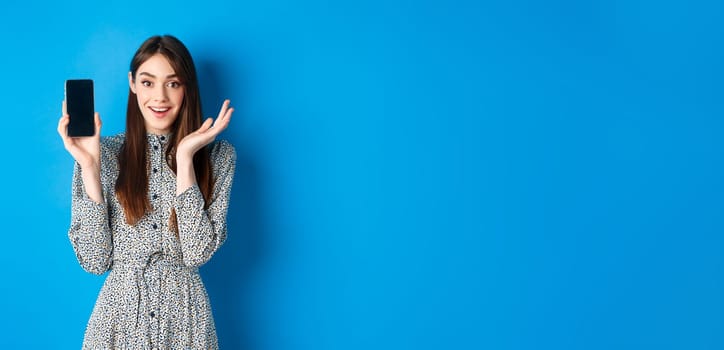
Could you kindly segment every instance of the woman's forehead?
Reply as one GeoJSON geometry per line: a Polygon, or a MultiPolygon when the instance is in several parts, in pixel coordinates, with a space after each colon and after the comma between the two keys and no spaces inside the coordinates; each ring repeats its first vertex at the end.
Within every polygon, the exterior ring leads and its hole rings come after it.
{"type": "Polygon", "coordinates": [[[156,54],[151,57],[144,62],[140,65],[138,71],[138,75],[142,75],[147,76],[153,78],[171,78],[177,76],[175,71],[166,57],[160,54],[156,54]]]}

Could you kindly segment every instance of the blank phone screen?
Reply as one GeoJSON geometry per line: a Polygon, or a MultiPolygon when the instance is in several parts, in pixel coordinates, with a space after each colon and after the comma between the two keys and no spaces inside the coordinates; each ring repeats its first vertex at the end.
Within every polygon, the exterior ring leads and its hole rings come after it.
{"type": "Polygon", "coordinates": [[[94,109],[93,86],[93,81],[89,79],[83,79],[79,80],[67,80],[65,87],[66,108],[70,118],[67,132],[69,136],[73,137],[90,136],[94,136],[94,109]]]}

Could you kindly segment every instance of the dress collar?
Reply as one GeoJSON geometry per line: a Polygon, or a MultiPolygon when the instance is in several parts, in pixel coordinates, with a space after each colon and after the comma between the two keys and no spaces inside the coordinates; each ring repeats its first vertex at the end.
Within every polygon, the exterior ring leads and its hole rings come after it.
{"type": "Polygon", "coordinates": [[[163,145],[167,144],[170,139],[172,135],[172,133],[162,134],[156,134],[148,132],[147,133],[147,139],[149,143],[154,144],[158,144],[163,145]]]}

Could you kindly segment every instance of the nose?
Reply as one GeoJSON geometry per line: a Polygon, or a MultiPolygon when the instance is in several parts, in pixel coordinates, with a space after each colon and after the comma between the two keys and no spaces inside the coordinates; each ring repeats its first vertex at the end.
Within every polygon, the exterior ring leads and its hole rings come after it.
{"type": "Polygon", "coordinates": [[[163,85],[160,84],[155,87],[153,94],[153,100],[158,102],[162,102],[166,101],[167,97],[166,91],[163,85]]]}

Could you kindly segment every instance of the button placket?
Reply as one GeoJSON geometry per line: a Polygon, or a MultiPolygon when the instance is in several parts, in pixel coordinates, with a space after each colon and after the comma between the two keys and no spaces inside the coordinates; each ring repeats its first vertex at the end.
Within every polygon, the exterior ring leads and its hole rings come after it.
{"type": "MultiPolygon", "coordinates": [[[[149,189],[159,189],[161,182],[161,177],[158,176],[159,172],[159,169],[162,169],[164,159],[163,155],[164,151],[162,141],[165,141],[166,137],[162,135],[149,135],[149,142],[152,147],[152,151],[150,151],[150,162],[152,172],[149,178],[149,189]]],[[[151,216],[151,221],[150,226],[153,231],[153,233],[157,238],[159,242],[162,238],[160,229],[162,225],[159,221],[158,214],[162,209],[161,204],[157,200],[161,197],[156,193],[149,193],[149,197],[152,201],[152,207],[154,208],[154,212],[151,216]]]]}

